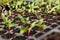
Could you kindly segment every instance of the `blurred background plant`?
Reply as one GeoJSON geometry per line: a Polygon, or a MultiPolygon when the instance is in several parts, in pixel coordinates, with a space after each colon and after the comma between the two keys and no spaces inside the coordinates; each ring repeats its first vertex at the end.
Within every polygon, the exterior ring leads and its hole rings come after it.
{"type": "Polygon", "coordinates": [[[10,0],[10,1],[9,0],[0,0],[0,4],[5,4],[8,5],[8,6],[10,9],[15,9],[17,10],[20,9],[20,11],[25,12],[26,11],[26,6],[28,6],[31,9],[27,10],[28,12],[35,12],[34,7],[36,7],[36,6],[39,7],[40,10],[39,10],[40,12],[45,12],[47,14],[50,13],[54,11],[54,12],[59,12],[60,9],[60,0],[54,0],[54,1],[53,0],[38,0],[37,2],[36,0],[31,0],[32,1],[32,3],[31,2],[26,2],[26,0],[10,0]],[[22,6],[22,5],[26,5],[26,6],[22,6]],[[35,1],[36,1],[36,2],[35,1]],[[28,3],[28,4],[27,4],[28,3]],[[42,10],[43,9],[43,10],[42,10]]]}
{"type": "Polygon", "coordinates": [[[7,3],[11,2],[13,0],[0,0],[0,4],[5,5],[7,3]]]}

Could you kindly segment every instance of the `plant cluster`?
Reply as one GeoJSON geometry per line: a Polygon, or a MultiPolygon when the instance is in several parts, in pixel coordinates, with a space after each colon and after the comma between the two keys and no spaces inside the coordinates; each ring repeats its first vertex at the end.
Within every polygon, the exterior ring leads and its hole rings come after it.
{"type": "MultiPolygon", "coordinates": [[[[36,24],[40,27],[42,27],[44,30],[46,27],[43,23],[43,19],[37,20],[36,20],[32,23],[31,24],[30,23],[29,18],[29,17],[25,19],[24,18],[22,15],[18,14],[18,17],[22,23],[27,24],[30,24],[30,28],[29,26],[29,29],[28,27],[24,27],[23,25],[18,26],[20,27],[20,32],[21,34],[28,31],[30,32],[32,29],[33,28],[34,28],[36,24]]],[[[1,16],[6,26],[7,28],[8,26],[8,30],[10,33],[10,27],[13,27],[18,25],[12,22],[15,20],[13,18],[12,20],[8,18],[8,12],[6,10],[5,12],[1,14],[1,16]]],[[[0,28],[3,28],[3,25],[0,25],[0,28]]]]}
{"type": "MultiPolygon", "coordinates": [[[[33,12],[33,13],[37,11],[38,12],[43,12],[44,11],[46,13],[50,13],[54,11],[57,12],[59,12],[60,8],[59,9],[60,5],[60,0],[53,0],[55,1],[51,0],[45,0],[47,1],[43,0],[38,0],[38,2],[33,2],[35,1],[29,2],[24,1],[26,0],[12,0],[11,2],[7,2],[9,0],[6,0],[6,1],[7,3],[6,4],[8,5],[9,8],[14,9],[14,8],[18,10],[18,9],[22,12],[28,11],[29,12],[33,12]],[[38,8],[40,9],[38,11],[33,9],[38,8]]],[[[4,2],[5,3],[5,1],[4,0],[1,2],[3,3],[4,2]]]]}
{"type": "MultiPolygon", "coordinates": [[[[10,27],[14,27],[15,26],[17,27],[17,24],[16,24],[13,22],[14,21],[14,19],[11,20],[11,19],[9,19],[9,16],[11,16],[11,14],[10,14],[10,10],[11,12],[19,12],[20,14],[17,14],[17,18],[19,18],[19,21],[21,21],[22,23],[24,23],[24,24],[30,24],[30,27],[26,27],[22,25],[19,25],[19,28],[20,28],[20,34],[23,34],[23,33],[27,32],[27,31],[30,32],[35,26],[38,25],[38,27],[42,27],[44,29],[46,28],[46,25],[45,24],[43,24],[44,18],[38,17],[42,15],[38,15],[43,13],[46,13],[47,14],[51,13],[51,12],[60,12],[60,0],[55,0],[53,1],[53,0],[38,0],[38,2],[36,2],[34,0],[32,2],[28,2],[24,0],[11,0],[10,2],[9,0],[2,0],[2,1],[0,0],[1,2],[0,3],[5,5],[3,5],[5,7],[6,6],[9,8],[9,10],[5,10],[6,8],[4,9],[4,11],[2,11],[2,13],[1,13],[1,17],[3,20],[4,23],[5,23],[6,27],[8,27],[8,30],[10,32],[10,27]],[[30,18],[29,17],[25,18],[22,15],[24,15],[24,13],[30,14],[29,13],[31,13],[34,14],[37,17],[37,20],[34,21],[34,22],[31,23],[30,20],[29,20],[30,18]],[[23,14],[21,15],[21,14],[23,14]],[[9,14],[9,15],[8,15],[9,14]]],[[[3,28],[3,25],[0,25],[0,28],[3,28]]]]}
{"type": "MultiPolygon", "coordinates": [[[[8,15],[8,12],[6,10],[5,12],[1,14],[1,16],[6,26],[7,28],[8,26],[8,30],[10,33],[10,27],[13,27],[17,25],[18,24],[14,24],[13,22],[13,18],[12,20],[9,19],[7,15],[8,15]]],[[[2,27],[4,26],[0,25],[2,29],[2,27]]]]}

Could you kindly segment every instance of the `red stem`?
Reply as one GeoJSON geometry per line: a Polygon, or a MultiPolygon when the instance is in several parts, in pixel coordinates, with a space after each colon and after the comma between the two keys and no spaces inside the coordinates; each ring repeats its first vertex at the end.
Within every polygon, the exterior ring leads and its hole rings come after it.
{"type": "Polygon", "coordinates": [[[30,31],[28,31],[27,38],[27,40],[29,40],[30,31]]]}
{"type": "Polygon", "coordinates": [[[10,27],[8,27],[8,32],[10,32],[10,27]]]}

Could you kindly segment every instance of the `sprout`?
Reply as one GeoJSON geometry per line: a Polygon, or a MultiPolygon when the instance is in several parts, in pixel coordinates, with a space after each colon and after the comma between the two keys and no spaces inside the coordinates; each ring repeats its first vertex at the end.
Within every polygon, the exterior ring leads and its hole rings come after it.
{"type": "Polygon", "coordinates": [[[18,8],[18,5],[20,9],[21,7],[21,6],[24,0],[19,0],[18,2],[17,0],[16,9],[18,8]]]}
{"type": "Polygon", "coordinates": [[[20,26],[20,34],[24,34],[23,33],[27,32],[28,28],[23,26],[20,26]]]}
{"type": "Polygon", "coordinates": [[[29,12],[33,12],[34,14],[34,1],[31,5],[29,1],[28,7],[30,7],[29,12]]]}
{"type": "Polygon", "coordinates": [[[32,23],[31,24],[29,29],[29,33],[31,31],[33,27],[35,27],[36,24],[38,24],[38,26],[42,27],[44,30],[46,27],[47,26],[43,24],[43,20],[45,19],[39,19],[41,20],[37,20],[32,23]]]}
{"type": "Polygon", "coordinates": [[[38,25],[42,25],[44,19],[40,19],[37,23],[38,25]]]}
{"type": "Polygon", "coordinates": [[[8,19],[8,16],[7,18],[3,12],[1,16],[4,22],[7,26],[9,30],[10,33],[10,27],[13,27],[17,25],[18,24],[11,23],[15,20],[12,20],[8,19]]]}
{"type": "Polygon", "coordinates": [[[34,26],[35,28],[35,26],[38,21],[37,19],[35,22],[34,20],[33,24],[32,22],[29,29],[29,33],[31,31],[34,26]]]}
{"type": "Polygon", "coordinates": [[[27,24],[30,23],[29,18],[28,16],[25,20],[25,21],[27,24]]]}
{"type": "Polygon", "coordinates": [[[45,19],[41,19],[36,23],[40,26],[38,27],[42,27],[44,29],[47,27],[45,26],[47,25],[43,24],[43,20],[45,19]]]}
{"type": "Polygon", "coordinates": [[[21,22],[25,23],[26,24],[30,23],[29,18],[29,17],[25,19],[24,18],[24,17],[19,14],[18,15],[18,16],[21,22]]]}

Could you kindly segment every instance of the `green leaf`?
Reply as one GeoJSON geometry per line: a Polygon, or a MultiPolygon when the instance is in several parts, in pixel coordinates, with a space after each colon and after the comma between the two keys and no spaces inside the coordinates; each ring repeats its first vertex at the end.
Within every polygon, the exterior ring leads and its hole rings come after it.
{"type": "Polygon", "coordinates": [[[26,32],[27,31],[27,27],[21,26],[20,27],[20,34],[22,34],[26,32]]]}
{"type": "Polygon", "coordinates": [[[20,9],[21,7],[21,6],[24,0],[19,0],[16,5],[17,7],[18,5],[20,9]]]}
{"type": "Polygon", "coordinates": [[[13,27],[18,25],[13,23],[9,25],[11,26],[9,27],[13,27]]]}
{"type": "Polygon", "coordinates": [[[2,18],[5,23],[7,26],[7,27],[11,27],[16,26],[16,24],[12,24],[13,20],[11,21],[12,20],[8,19],[8,16],[7,18],[3,12],[2,14],[2,18]]]}
{"type": "Polygon", "coordinates": [[[45,26],[44,24],[40,26],[44,29],[46,29],[46,25],[45,26]]]}
{"type": "Polygon", "coordinates": [[[35,26],[38,21],[37,19],[35,22],[34,20],[33,24],[32,22],[29,29],[30,32],[31,30],[34,26],[35,26]]]}
{"type": "Polygon", "coordinates": [[[25,23],[25,19],[23,17],[23,15],[22,17],[19,13],[18,16],[21,22],[25,23]]]}
{"type": "Polygon", "coordinates": [[[44,19],[40,19],[37,24],[40,25],[42,25],[44,19]]]}
{"type": "Polygon", "coordinates": [[[10,21],[12,20],[8,20],[8,26],[10,26],[12,22],[10,21]]]}

